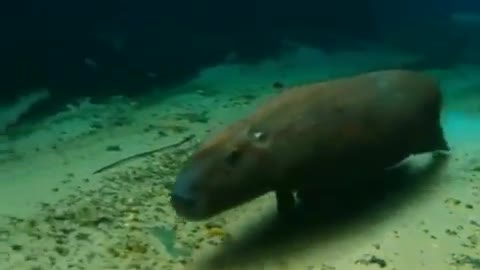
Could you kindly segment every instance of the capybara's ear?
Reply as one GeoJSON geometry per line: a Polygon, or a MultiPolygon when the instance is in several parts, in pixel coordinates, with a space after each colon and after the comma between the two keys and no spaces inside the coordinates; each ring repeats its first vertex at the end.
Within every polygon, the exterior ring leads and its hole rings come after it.
{"type": "Polygon", "coordinates": [[[250,131],[249,129],[247,136],[248,136],[248,140],[251,146],[257,148],[267,148],[270,146],[271,142],[271,138],[267,132],[257,129],[251,129],[250,131]]]}

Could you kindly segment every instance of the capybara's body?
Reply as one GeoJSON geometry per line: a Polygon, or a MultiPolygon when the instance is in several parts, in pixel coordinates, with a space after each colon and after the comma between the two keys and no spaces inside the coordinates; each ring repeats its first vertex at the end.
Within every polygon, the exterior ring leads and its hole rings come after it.
{"type": "Polygon", "coordinates": [[[448,149],[440,124],[441,96],[437,82],[428,76],[420,73],[401,70],[387,70],[374,72],[291,88],[262,105],[252,114],[228,127],[205,142],[190,159],[180,173],[172,192],[172,202],[178,214],[190,219],[204,219],[271,191],[275,191],[279,200],[291,193],[310,185],[326,189],[353,176],[372,173],[385,169],[398,163],[410,155],[448,149]]]}

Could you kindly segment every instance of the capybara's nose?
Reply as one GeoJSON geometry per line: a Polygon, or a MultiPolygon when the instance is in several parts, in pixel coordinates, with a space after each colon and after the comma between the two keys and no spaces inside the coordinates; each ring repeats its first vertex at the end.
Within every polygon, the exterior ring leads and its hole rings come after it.
{"type": "Polygon", "coordinates": [[[195,204],[195,199],[191,198],[192,197],[187,197],[183,195],[174,193],[171,193],[170,198],[171,196],[171,203],[175,209],[177,211],[181,213],[192,211],[190,209],[194,208],[195,204]]]}

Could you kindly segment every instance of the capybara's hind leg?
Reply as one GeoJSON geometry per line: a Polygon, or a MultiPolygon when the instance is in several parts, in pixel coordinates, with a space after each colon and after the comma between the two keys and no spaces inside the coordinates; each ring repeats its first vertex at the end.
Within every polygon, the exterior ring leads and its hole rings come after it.
{"type": "Polygon", "coordinates": [[[447,141],[446,141],[442,127],[439,125],[436,130],[436,133],[434,137],[436,141],[436,143],[432,154],[432,158],[435,160],[443,160],[448,159],[449,155],[450,148],[447,141]]]}
{"type": "Polygon", "coordinates": [[[432,128],[430,132],[426,131],[423,138],[420,139],[411,154],[419,154],[433,152],[441,151],[446,152],[450,151],[450,148],[445,138],[444,133],[442,127],[438,124],[436,127],[432,128]]]}
{"type": "Polygon", "coordinates": [[[449,151],[450,149],[450,148],[447,141],[446,141],[443,129],[439,124],[434,135],[434,150],[437,151],[449,151]]]}

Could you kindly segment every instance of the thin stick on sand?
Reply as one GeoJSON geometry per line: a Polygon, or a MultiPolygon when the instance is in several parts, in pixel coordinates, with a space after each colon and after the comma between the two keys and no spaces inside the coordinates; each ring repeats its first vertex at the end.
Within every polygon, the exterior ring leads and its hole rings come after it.
{"type": "Polygon", "coordinates": [[[148,156],[154,153],[163,151],[167,150],[171,148],[178,147],[192,140],[192,139],[196,136],[192,134],[183,138],[183,139],[176,143],[171,144],[152,150],[132,155],[125,158],[119,160],[103,167],[93,172],[93,174],[97,174],[126,162],[137,158],[148,156]]]}

